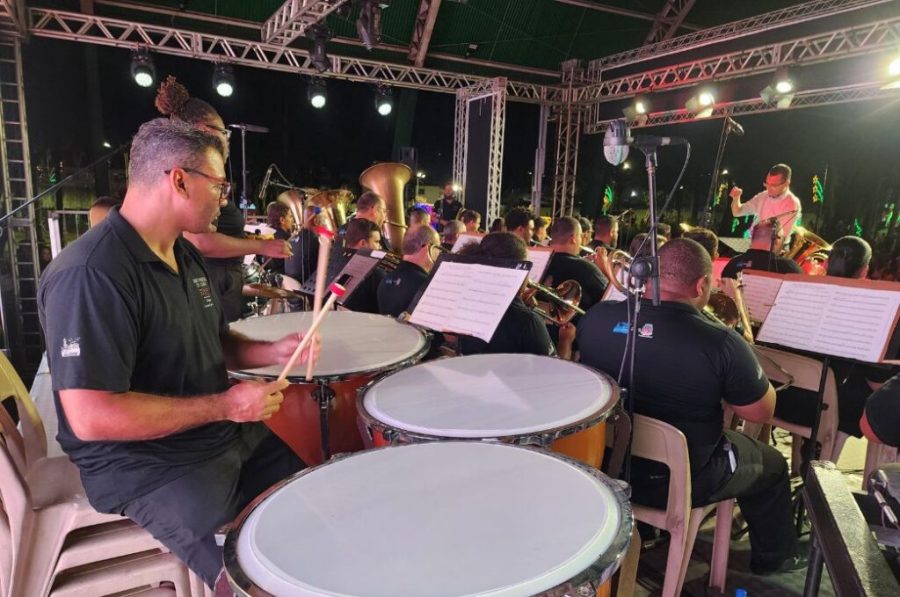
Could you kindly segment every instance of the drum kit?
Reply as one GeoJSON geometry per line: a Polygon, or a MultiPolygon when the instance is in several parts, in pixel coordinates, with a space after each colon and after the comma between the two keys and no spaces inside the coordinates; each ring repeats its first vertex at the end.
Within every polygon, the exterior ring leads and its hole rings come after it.
{"type": "MultiPolygon", "coordinates": [[[[631,541],[633,523],[628,486],[599,472],[605,447],[605,421],[618,403],[618,387],[610,377],[585,366],[554,358],[531,355],[487,354],[422,361],[429,351],[432,335],[414,326],[388,317],[336,310],[322,324],[323,347],[311,382],[305,381],[305,364],[290,371],[281,410],[265,423],[311,467],[269,489],[243,510],[224,538],[225,573],[219,579],[216,595],[605,595],[631,541]]],[[[252,339],[273,340],[310,325],[310,312],[290,312],[235,321],[231,328],[252,339]]],[[[238,379],[276,379],[280,366],[230,372],[238,379]]]]}

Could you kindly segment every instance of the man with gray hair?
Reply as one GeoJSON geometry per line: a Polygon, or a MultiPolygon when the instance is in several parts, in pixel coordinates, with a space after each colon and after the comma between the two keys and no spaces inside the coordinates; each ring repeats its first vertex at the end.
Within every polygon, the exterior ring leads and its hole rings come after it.
{"type": "Polygon", "coordinates": [[[121,208],[112,208],[107,218],[70,245],[53,261],[41,278],[38,295],[39,313],[47,343],[62,448],[79,468],[87,496],[96,510],[129,516],[152,534],[212,586],[222,565],[222,551],[214,542],[214,532],[264,489],[304,466],[261,422],[279,409],[287,382],[229,382],[226,368],[251,368],[287,362],[301,337],[293,333],[276,342],[251,341],[227,329],[219,296],[210,282],[203,257],[181,234],[211,232],[231,187],[224,175],[223,149],[217,138],[188,124],[159,118],[141,126],[131,145],[128,189],[121,208]]]}
{"type": "Polygon", "coordinates": [[[397,269],[387,275],[380,283],[377,289],[378,307],[380,314],[396,317],[407,310],[411,302],[426,281],[440,252],[440,240],[436,231],[429,226],[420,226],[407,232],[403,239],[402,248],[403,258],[397,269]]]}
{"type": "MultiPolygon", "coordinates": [[[[805,567],[804,558],[799,555],[791,517],[790,488],[786,459],[775,449],[734,431],[723,430],[723,399],[739,417],[752,422],[768,422],[775,409],[775,393],[747,343],[733,330],[704,317],[700,312],[710,295],[711,261],[708,252],[695,241],[679,238],[665,243],[659,250],[661,303],[657,306],[646,300],[640,306],[634,356],[635,386],[629,390],[637,413],[664,421],[682,431],[687,441],[691,471],[692,505],[696,507],[735,497],[749,526],[751,549],[751,571],[759,575],[805,567]]],[[[628,306],[623,302],[601,302],[594,306],[578,323],[577,337],[582,362],[616,376],[622,364],[628,325],[628,306]]],[[[635,458],[632,476],[634,502],[663,508],[667,497],[668,468],[663,464],[635,458]]]]}

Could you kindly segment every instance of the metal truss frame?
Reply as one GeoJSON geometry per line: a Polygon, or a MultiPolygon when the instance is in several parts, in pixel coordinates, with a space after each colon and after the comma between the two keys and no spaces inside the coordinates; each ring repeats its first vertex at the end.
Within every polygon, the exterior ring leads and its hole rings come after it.
{"type": "Polygon", "coordinates": [[[323,20],[349,0],[286,0],[265,22],[262,27],[261,38],[263,42],[284,46],[288,45],[299,37],[303,36],[309,27],[323,20]]]}
{"type": "Polygon", "coordinates": [[[684,20],[696,2],[696,0],[668,0],[658,14],[650,31],[644,41],[644,44],[651,44],[670,39],[681,26],[684,20]]]}
{"type": "Polygon", "coordinates": [[[434,27],[441,3],[441,0],[420,0],[420,3],[407,56],[410,62],[418,67],[423,67],[432,36],[434,27]]]}
{"type": "Polygon", "coordinates": [[[0,29],[12,32],[19,37],[24,37],[26,33],[25,19],[24,0],[0,0],[0,29]]]}
{"type": "MultiPolygon", "coordinates": [[[[599,3],[592,0],[554,0],[558,3],[599,11],[649,21],[656,21],[660,18],[658,14],[646,12],[599,3]]],[[[688,23],[684,23],[683,28],[696,30],[701,28],[700,26],[688,23]]]]}
{"type": "Polygon", "coordinates": [[[821,18],[828,17],[898,0],[813,0],[811,1],[714,27],[706,28],[701,30],[590,61],[589,68],[591,73],[599,73],[603,71],[690,50],[725,41],[729,41],[781,27],[790,26],[821,18]]]}
{"type": "MultiPolygon", "coordinates": [[[[709,118],[713,119],[779,111],[787,109],[796,109],[862,101],[885,99],[900,99],[900,89],[881,89],[882,82],[875,82],[814,90],[798,91],[789,108],[778,108],[775,103],[767,103],[759,98],[717,104],[712,114],[709,118]]],[[[684,123],[698,120],[693,114],[683,109],[649,114],[646,119],[630,122],[630,128],[639,128],[684,123]]],[[[585,134],[602,134],[614,119],[607,119],[586,126],[584,130],[585,134]]]]}
{"type": "Polygon", "coordinates": [[[460,186],[460,199],[465,205],[466,170],[468,151],[468,129],[471,101],[490,98],[492,107],[489,140],[489,155],[487,197],[487,212],[484,220],[489,222],[500,216],[503,148],[505,132],[505,111],[508,85],[505,78],[499,77],[456,91],[453,167],[454,182],[460,186]]]}
{"type": "MultiPolygon", "coordinates": [[[[162,26],[144,24],[101,16],[38,8],[28,10],[30,35],[41,37],[98,44],[130,49],[145,47],[150,51],[216,62],[225,62],[270,70],[364,82],[374,82],[392,86],[450,93],[492,80],[486,77],[343,56],[331,56],[332,70],[320,75],[311,63],[309,54],[306,50],[162,26]]],[[[504,79],[507,85],[507,95],[510,100],[534,103],[559,102],[560,89],[556,87],[504,79]]]]}
{"type": "MultiPolygon", "coordinates": [[[[566,101],[556,109],[557,136],[554,184],[551,217],[555,219],[562,216],[569,216],[573,213],[577,171],[579,142],[584,108],[571,101],[566,101]]],[[[569,86],[564,93],[567,99],[571,98],[577,90],[576,83],[581,80],[584,72],[580,61],[571,60],[562,64],[564,83],[569,86]]]]}
{"type": "Polygon", "coordinates": [[[782,66],[807,65],[892,49],[900,44],[900,16],[764,45],[641,72],[578,88],[572,101],[579,103],[602,102],[631,96],[643,92],[675,89],[713,80],[720,81],[773,71],[782,66]]]}

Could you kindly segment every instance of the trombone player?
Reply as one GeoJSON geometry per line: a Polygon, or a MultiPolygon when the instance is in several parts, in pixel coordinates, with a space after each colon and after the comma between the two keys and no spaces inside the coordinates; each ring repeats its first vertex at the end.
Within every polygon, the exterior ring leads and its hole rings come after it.
{"type": "Polygon", "coordinates": [[[556,219],[551,227],[551,239],[549,245],[553,253],[544,278],[544,284],[551,286],[567,280],[573,280],[579,283],[582,289],[581,299],[578,306],[586,311],[601,299],[609,283],[608,279],[601,271],[594,260],[607,258],[605,248],[598,247],[597,251],[586,258],[579,257],[582,238],[582,228],[578,219],[567,216],[556,219]]]}

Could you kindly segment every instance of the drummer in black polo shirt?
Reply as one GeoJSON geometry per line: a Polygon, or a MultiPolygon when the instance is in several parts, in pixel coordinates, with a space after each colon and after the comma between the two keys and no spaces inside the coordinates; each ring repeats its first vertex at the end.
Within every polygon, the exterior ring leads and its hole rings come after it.
{"type": "Polygon", "coordinates": [[[225,367],[252,368],[287,362],[301,337],[295,332],[276,342],[251,341],[228,331],[219,297],[212,286],[201,253],[182,237],[182,232],[205,233],[211,229],[231,185],[224,176],[223,148],[217,138],[186,123],[158,118],[141,126],[131,145],[128,187],[123,205],[69,246],[52,262],[41,278],[38,293],[39,313],[47,344],[62,448],[79,468],[87,497],[98,511],[126,515],[148,530],[211,586],[222,567],[222,549],[215,544],[214,533],[268,486],[302,468],[303,463],[261,423],[279,409],[287,383],[246,381],[230,385],[225,367]]]}
{"type": "Polygon", "coordinates": [[[436,231],[429,226],[420,226],[407,232],[403,239],[402,246],[403,258],[396,270],[386,275],[377,288],[378,309],[380,314],[396,317],[407,310],[411,302],[426,281],[440,252],[440,239],[436,231]]]}
{"type": "Polygon", "coordinates": [[[736,279],[739,272],[750,270],[758,270],[783,274],[788,273],[804,273],[799,265],[792,260],[779,256],[784,244],[784,238],[780,225],[775,225],[770,221],[761,221],[753,228],[750,249],[746,252],[732,258],[722,271],[722,278],[736,279]],[[772,236],[774,227],[774,246],[772,236]]]}
{"type": "MultiPolygon", "coordinates": [[[[632,391],[636,412],[669,423],[685,433],[690,457],[693,507],[736,497],[750,530],[752,572],[764,574],[806,566],[796,552],[796,537],[792,523],[788,470],[784,457],[775,449],[734,431],[723,430],[723,399],[743,419],[756,422],[769,421],[775,408],[775,394],[748,344],[734,331],[704,317],[699,311],[707,302],[711,285],[711,260],[704,247],[688,239],[673,239],[659,249],[661,305],[654,307],[648,300],[641,304],[635,351],[635,386],[632,391]]],[[[582,362],[615,376],[620,371],[628,326],[627,304],[601,301],[579,321],[577,338],[582,362]]],[[[636,459],[633,470],[633,498],[636,502],[663,508],[666,500],[668,469],[664,465],[636,459]]]]}
{"type": "MultiPolygon", "coordinates": [[[[557,219],[552,225],[550,247],[554,251],[545,274],[544,283],[550,285],[557,285],[566,280],[574,280],[581,285],[582,293],[579,307],[585,311],[600,300],[608,285],[608,280],[593,262],[579,256],[581,245],[582,229],[579,221],[573,217],[566,216],[557,219]]],[[[594,255],[602,255],[605,253],[601,252],[594,255]]]]}

